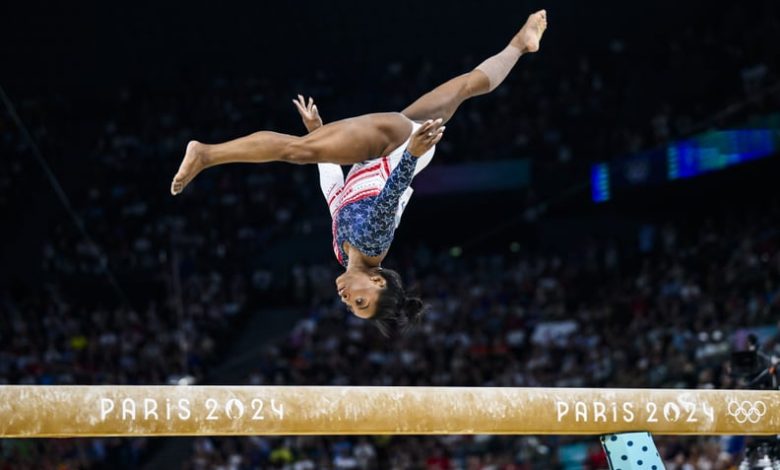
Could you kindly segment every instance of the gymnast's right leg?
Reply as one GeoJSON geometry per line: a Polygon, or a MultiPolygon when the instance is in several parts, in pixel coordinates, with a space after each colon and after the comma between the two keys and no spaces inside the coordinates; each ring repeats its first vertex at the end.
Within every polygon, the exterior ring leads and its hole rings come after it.
{"type": "Polygon", "coordinates": [[[467,99],[491,92],[502,83],[516,63],[521,55],[532,52],[536,52],[539,48],[541,38],[547,26],[546,10],[541,10],[530,15],[524,25],[504,50],[486,60],[471,72],[463,74],[450,80],[424,95],[401,112],[413,121],[421,122],[430,119],[442,119],[445,124],[453,115],[459,106],[467,99]]]}
{"type": "Polygon", "coordinates": [[[229,163],[265,163],[279,161],[298,164],[325,163],[333,163],[345,165],[357,163],[387,154],[404,143],[412,132],[412,122],[400,113],[379,113],[366,115],[334,122],[323,126],[305,136],[301,137],[267,131],[262,131],[224,143],[209,145],[194,141],[188,143],[184,158],[171,184],[171,194],[179,194],[203,169],[229,163]]]}

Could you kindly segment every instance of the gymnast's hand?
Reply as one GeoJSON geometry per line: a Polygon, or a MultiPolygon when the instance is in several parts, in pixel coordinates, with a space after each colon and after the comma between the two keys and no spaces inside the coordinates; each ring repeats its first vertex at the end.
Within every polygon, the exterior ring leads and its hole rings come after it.
{"type": "Polygon", "coordinates": [[[425,121],[419,129],[412,135],[411,140],[407,148],[409,152],[413,157],[418,158],[423,155],[441,140],[445,127],[442,119],[425,121]]]}
{"type": "Polygon", "coordinates": [[[308,131],[308,132],[312,132],[322,126],[323,122],[318,112],[317,106],[314,103],[313,99],[310,96],[307,104],[303,96],[299,94],[297,99],[292,100],[302,118],[304,124],[308,131]]]}

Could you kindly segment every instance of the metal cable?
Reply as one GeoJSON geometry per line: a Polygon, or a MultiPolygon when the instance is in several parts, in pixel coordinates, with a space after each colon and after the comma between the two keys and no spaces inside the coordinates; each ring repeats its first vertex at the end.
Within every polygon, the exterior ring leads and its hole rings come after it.
{"type": "Polygon", "coordinates": [[[100,271],[105,275],[122,304],[131,307],[128,297],[117,281],[114,275],[108,266],[108,258],[100,247],[89,234],[82,220],[73,208],[70,200],[43,155],[28,129],[18,114],[12,102],[6,93],[2,85],[0,85],[0,96],[12,119],[19,129],[48,180],[56,195],[80,233],[98,256],[98,263],[100,271]]]}

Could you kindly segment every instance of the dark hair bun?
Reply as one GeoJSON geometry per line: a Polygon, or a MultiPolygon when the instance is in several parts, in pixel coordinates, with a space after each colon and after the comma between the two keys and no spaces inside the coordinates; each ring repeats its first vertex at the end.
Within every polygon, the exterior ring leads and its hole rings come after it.
{"type": "Polygon", "coordinates": [[[423,309],[424,305],[421,299],[416,297],[407,297],[404,302],[404,310],[408,313],[413,313],[415,314],[419,312],[423,309]]]}
{"type": "Polygon", "coordinates": [[[415,326],[420,324],[424,313],[425,307],[421,299],[416,297],[406,297],[403,302],[403,306],[400,313],[402,326],[407,327],[415,326]]]}
{"type": "Polygon", "coordinates": [[[413,329],[420,324],[426,307],[421,299],[417,297],[408,296],[404,288],[400,275],[392,269],[383,269],[377,272],[386,280],[386,286],[381,290],[376,303],[376,311],[370,319],[384,337],[403,335],[413,329]]]}

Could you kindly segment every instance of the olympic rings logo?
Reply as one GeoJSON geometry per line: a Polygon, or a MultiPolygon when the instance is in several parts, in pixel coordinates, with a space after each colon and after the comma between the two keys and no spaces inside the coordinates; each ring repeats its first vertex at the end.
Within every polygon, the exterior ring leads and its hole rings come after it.
{"type": "Polygon", "coordinates": [[[739,402],[735,400],[731,400],[728,405],[727,410],[730,415],[740,424],[748,422],[755,424],[759,422],[761,418],[765,415],[767,408],[763,401],[758,401],[754,402],[746,401],[739,402]]]}

